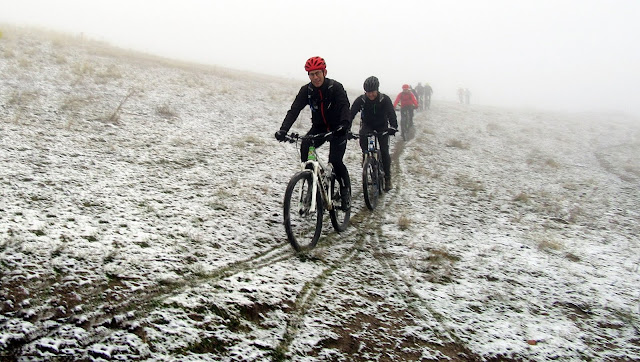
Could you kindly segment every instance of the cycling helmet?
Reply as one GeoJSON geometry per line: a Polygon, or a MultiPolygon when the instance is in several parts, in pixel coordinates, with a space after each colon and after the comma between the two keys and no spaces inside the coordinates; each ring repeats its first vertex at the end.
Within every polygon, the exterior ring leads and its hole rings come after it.
{"type": "Polygon", "coordinates": [[[402,88],[403,90],[408,89],[411,87],[407,84],[403,84],[402,88]]]}
{"type": "Polygon", "coordinates": [[[369,76],[364,82],[363,87],[365,92],[378,91],[379,86],[379,82],[378,78],[374,76],[369,76]]]}
{"type": "Polygon", "coordinates": [[[305,64],[305,71],[309,72],[311,71],[318,70],[322,70],[326,69],[326,63],[325,61],[322,57],[316,56],[308,59],[305,64]]]}

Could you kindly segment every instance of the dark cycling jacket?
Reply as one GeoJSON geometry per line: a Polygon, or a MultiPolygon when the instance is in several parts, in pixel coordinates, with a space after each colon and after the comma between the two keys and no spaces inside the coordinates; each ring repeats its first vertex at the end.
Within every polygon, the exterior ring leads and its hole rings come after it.
{"type": "Polygon", "coordinates": [[[381,130],[390,126],[397,129],[398,127],[397,118],[391,99],[386,94],[378,93],[378,97],[372,101],[365,95],[356,98],[351,108],[350,115],[351,123],[359,111],[361,112],[362,124],[372,129],[381,130]]]}
{"type": "Polygon", "coordinates": [[[344,126],[350,129],[349,106],[350,104],[345,90],[342,84],[326,77],[323,84],[320,88],[316,88],[311,82],[301,87],[301,88],[285,117],[280,128],[281,130],[288,131],[295,122],[302,109],[309,105],[311,109],[312,128],[317,129],[322,129],[328,131],[334,131],[340,126],[344,126]]]}
{"type": "Polygon", "coordinates": [[[416,98],[413,94],[412,92],[404,92],[404,91],[399,93],[395,100],[393,104],[394,108],[396,107],[398,103],[400,103],[402,109],[403,108],[410,106],[418,107],[418,103],[416,98]]]}

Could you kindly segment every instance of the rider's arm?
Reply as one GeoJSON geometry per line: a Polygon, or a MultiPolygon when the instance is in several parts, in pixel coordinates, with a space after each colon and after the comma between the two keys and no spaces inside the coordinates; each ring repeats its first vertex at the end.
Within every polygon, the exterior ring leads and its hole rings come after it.
{"type": "Polygon", "coordinates": [[[340,121],[340,126],[347,127],[347,131],[351,126],[350,109],[350,105],[347,94],[342,84],[338,82],[334,82],[334,88],[335,86],[334,95],[334,103],[338,108],[338,113],[340,121]]]}
{"type": "Polygon", "coordinates": [[[392,103],[390,98],[386,95],[383,99],[383,107],[386,111],[388,120],[391,127],[397,129],[398,127],[397,116],[395,110],[395,108],[392,103]]]}
{"type": "Polygon", "coordinates": [[[303,108],[307,106],[307,84],[300,89],[300,90],[293,102],[290,109],[287,113],[284,119],[280,128],[281,130],[288,131],[295,122],[299,114],[303,108]]]}
{"type": "Polygon", "coordinates": [[[415,96],[411,93],[411,100],[414,106],[417,107],[418,107],[418,102],[415,96]]]}
{"type": "Polygon", "coordinates": [[[402,93],[399,93],[396,98],[393,104],[393,108],[395,109],[397,105],[400,101],[400,100],[402,93]]]}
{"type": "Polygon", "coordinates": [[[361,97],[357,97],[353,104],[352,105],[350,111],[350,122],[352,123],[354,119],[358,112],[362,109],[362,105],[363,101],[361,97]]]}

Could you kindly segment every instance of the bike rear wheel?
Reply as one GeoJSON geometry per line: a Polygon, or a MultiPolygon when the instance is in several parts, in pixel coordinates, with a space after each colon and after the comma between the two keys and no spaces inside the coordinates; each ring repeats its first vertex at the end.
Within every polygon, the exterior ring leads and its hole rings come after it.
{"type": "Polygon", "coordinates": [[[375,160],[372,160],[370,156],[367,156],[363,165],[362,175],[363,189],[363,193],[366,206],[371,210],[376,209],[379,193],[380,188],[379,181],[379,177],[377,168],[375,164],[375,160]]]}
{"type": "Polygon", "coordinates": [[[408,115],[406,111],[401,112],[401,134],[403,141],[407,141],[408,137],[408,133],[409,129],[408,124],[408,115]]]}
{"type": "Polygon", "coordinates": [[[311,206],[314,174],[308,170],[296,173],[291,179],[286,190],[284,200],[284,224],[288,239],[293,248],[299,252],[306,249],[311,249],[315,247],[321,234],[323,217],[323,204],[319,189],[316,190],[316,204],[313,210],[311,206]]]}
{"type": "Polygon", "coordinates": [[[332,200],[333,206],[329,213],[331,221],[333,226],[336,231],[340,232],[344,231],[347,227],[349,222],[350,216],[351,207],[345,207],[342,203],[342,190],[340,186],[340,182],[336,179],[335,174],[332,174],[330,182],[330,193],[332,200]]]}

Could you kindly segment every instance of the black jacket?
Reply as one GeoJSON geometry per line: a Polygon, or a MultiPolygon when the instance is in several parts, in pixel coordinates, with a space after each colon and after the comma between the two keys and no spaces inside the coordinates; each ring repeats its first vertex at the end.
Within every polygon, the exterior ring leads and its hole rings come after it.
{"type": "Polygon", "coordinates": [[[394,128],[398,128],[397,117],[391,99],[385,94],[379,93],[377,98],[372,101],[365,95],[356,98],[351,108],[350,115],[350,119],[352,122],[357,113],[361,111],[362,124],[372,129],[381,130],[390,126],[394,128]]]}
{"type": "Polygon", "coordinates": [[[300,90],[286,115],[280,128],[282,130],[288,131],[296,120],[302,109],[308,105],[311,107],[312,128],[321,129],[328,131],[334,131],[340,126],[344,126],[350,129],[349,106],[350,104],[345,90],[342,84],[326,77],[323,85],[318,89],[310,83],[302,86],[300,90]]]}

